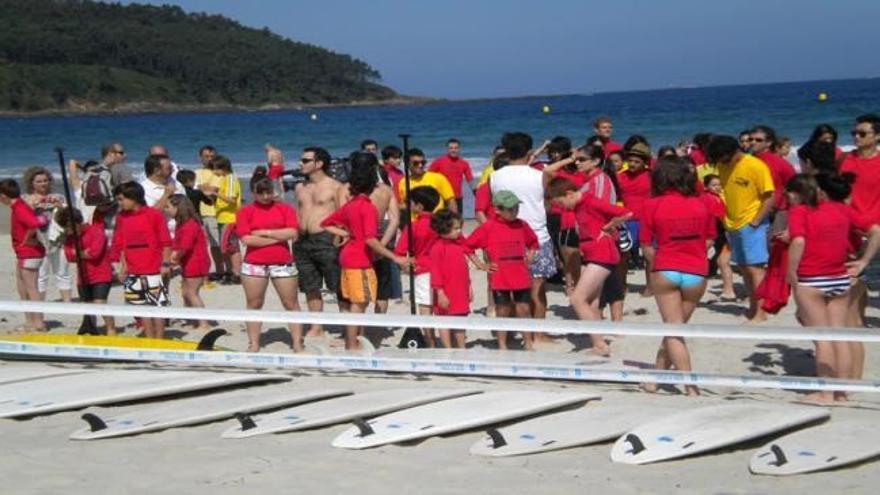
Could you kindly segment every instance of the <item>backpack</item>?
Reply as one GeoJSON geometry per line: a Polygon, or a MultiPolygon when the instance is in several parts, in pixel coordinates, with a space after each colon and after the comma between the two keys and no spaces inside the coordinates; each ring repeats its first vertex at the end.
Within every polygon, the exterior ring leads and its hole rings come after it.
{"type": "Polygon", "coordinates": [[[106,206],[113,203],[113,198],[111,186],[111,172],[106,168],[102,167],[98,167],[87,172],[82,184],[82,195],[83,201],[86,206],[106,206]]]}

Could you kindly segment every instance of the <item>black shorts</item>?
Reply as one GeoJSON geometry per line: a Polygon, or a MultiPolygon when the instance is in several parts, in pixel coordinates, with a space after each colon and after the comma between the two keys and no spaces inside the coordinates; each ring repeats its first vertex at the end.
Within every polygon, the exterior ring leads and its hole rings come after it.
{"type": "Polygon", "coordinates": [[[600,296],[600,308],[615,302],[625,300],[625,295],[623,282],[615,267],[611,267],[611,272],[604,282],[601,295],[600,296]]]}
{"type": "Polygon", "coordinates": [[[105,283],[99,283],[83,286],[79,286],[78,290],[80,298],[83,302],[91,302],[97,300],[107,301],[112,284],[108,282],[105,283]]]}
{"type": "Polygon", "coordinates": [[[557,245],[561,247],[575,248],[575,249],[579,248],[580,243],[579,236],[577,229],[573,228],[562,230],[559,233],[557,240],[557,245]]]}
{"type": "Polygon", "coordinates": [[[492,297],[495,304],[524,303],[529,303],[531,300],[531,293],[530,289],[523,289],[521,290],[492,290],[492,297]]]}
{"type": "Polygon", "coordinates": [[[373,261],[373,266],[377,279],[377,292],[376,299],[384,301],[391,299],[392,293],[392,261],[384,257],[382,257],[373,261]]]}
{"type": "Polygon", "coordinates": [[[299,287],[302,292],[320,291],[325,284],[328,290],[334,293],[338,292],[339,283],[341,272],[338,260],[338,250],[333,244],[333,236],[325,231],[317,234],[302,234],[298,240],[293,246],[293,252],[297,269],[299,273],[299,287]]]}
{"type": "Polygon", "coordinates": [[[458,209],[458,213],[461,218],[464,218],[463,201],[463,197],[459,198],[455,199],[458,209]]]}

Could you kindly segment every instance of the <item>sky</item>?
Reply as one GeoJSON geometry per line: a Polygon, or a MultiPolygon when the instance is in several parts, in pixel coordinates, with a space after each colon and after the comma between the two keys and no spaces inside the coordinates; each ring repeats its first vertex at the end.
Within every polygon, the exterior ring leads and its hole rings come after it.
{"type": "Polygon", "coordinates": [[[206,12],[228,16],[247,26],[271,30],[290,39],[317,45],[364,60],[382,74],[382,83],[405,95],[459,99],[561,94],[587,94],[593,92],[869,77],[880,76],[874,43],[880,11],[879,0],[569,0],[318,0],[162,0],[136,3],[175,4],[190,12],[206,12]]]}

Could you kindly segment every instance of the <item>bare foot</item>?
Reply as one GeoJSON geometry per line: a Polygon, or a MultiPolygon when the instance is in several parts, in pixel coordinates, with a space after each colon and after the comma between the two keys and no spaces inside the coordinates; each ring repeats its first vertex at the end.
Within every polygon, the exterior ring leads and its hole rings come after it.
{"type": "Polygon", "coordinates": [[[585,353],[603,357],[610,357],[611,353],[610,346],[606,345],[597,347],[595,346],[586,350],[585,353]]]}
{"type": "Polygon", "coordinates": [[[834,392],[834,401],[837,402],[847,402],[850,400],[846,392],[834,392]]]}
{"type": "Polygon", "coordinates": [[[653,297],[653,291],[648,288],[646,288],[640,293],[641,297],[647,298],[652,297],[653,297]]]}
{"type": "Polygon", "coordinates": [[[687,396],[692,397],[696,397],[700,396],[700,394],[699,389],[695,386],[685,386],[685,392],[687,396]]]}
{"type": "Polygon", "coordinates": [[[656,393],[658,391],[658,387],[656,383],[642,383],[638,385],[644,392],[651,393],[656,393]]]}
{"type": "Polygon", "coordinates": [[[206,325],[200,325],[193,329],[196,331],[204,333],[210,332],[213,328],[209,325],[205,324],[206,325]]]}
{"type": "Polygon", "coordinates": [[[815,392],[805,396],[802,401],[805,402],[819,404],[830,404],[834,403],[834,394],[830,392],[815,392]]]}
{"type": "Polygon", "coordinates": [[[760,313],[742,323],[743,325],[750,326],[759,325],[767,320],[767,315],[760,313]]]}
{"type": "Polygon", "coordinates": [[[309,330],[308,330],[305,336],[308,337],[324,337],[325,334],[322,328],[317,328],[313,327],[309,330]]]}

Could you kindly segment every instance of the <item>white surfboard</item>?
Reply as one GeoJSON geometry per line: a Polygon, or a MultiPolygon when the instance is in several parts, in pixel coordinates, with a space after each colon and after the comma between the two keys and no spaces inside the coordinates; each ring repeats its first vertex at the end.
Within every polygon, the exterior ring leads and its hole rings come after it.
{"type": "Polygon", "coordinates": [[[822,425],[796,432],[773,441],[759,449],[751,458],[750,469],[752,473],[777,476],[807,473],[846,466],[873,458],[880,458],[880,430],[878,426],[878,418],[877,414],[868,417],[837,419],[822,425]]]}
{"type": "Polygon", "coordinates": [[[222,438],[245,438],[264,434],[288,432],[317,428],[358,419],[364,419],[404,409],[438,401],[480,393],[477,389],[396,389],[372,391],[277,411],[270,414],[252,417],[240,417],[239,424],[223,432],[222,438]]]}
{"type": "Polygon", "coordinates": [[[0,368],[0,385],[52,377],[82,373],[86,373],[84,370],[74,369],[65,369],[46,367],[32,367],[28,366],[20,367],[5,366],[0,368]]]}
{"type": "Polygon", "coordinates": [[[637,427],[619,438],[611,450],[611,461],[629,464],[642,464],[685,457],[733,445],[781,431],[821,420],[830,416],[829,411],[822,408],[785,405],[757,404],[724,404],[693,409],[670,415],[637,427]]]}
{"type": "Polygon", "coordinates": [[[334,439],[331,445],[338,448],[360,449],[393,443],[405,442],[503,422],[568,406],[598,398],[596,394],[531,391],[497,391],[438,402],[404,410],[357,423],[334,439]]]}
{"type": "Polygon", "coordinates": [[[71,433],[70,438],[74,440],[91,440],[131,435],[211,422],[232,417],[239,413],[248,414],[352,393],[345,390],[298,390],[294,388],[270,385],[168,401],[152,406],[127,408],[123,411],[111,409],[98,409],[85,413],[82,418],[90,425],[71,433]]]}
{"type": "Polygon", "coordinates": [[[0,386],[0,418],[31,416],[95,405],[99,405],[220,387],[270,381],[290,381],[290,376],[252,373],[224,373],[180,371],[130,370],[102,370],[95,372],[46,378],[35,382],[20,382],[0,386]]]}
{"type": "Polygon", "coordinates": [[[539,453],[593,444],[613,440],[635,426],[673,412],[672,408],[640,405],[612,406],[591,403],[581,408],[538,417],[496,429],[489,429],[486,436],[473,444],[470,449],[470,454],[494,457],[514,456],[539,453]]]}

